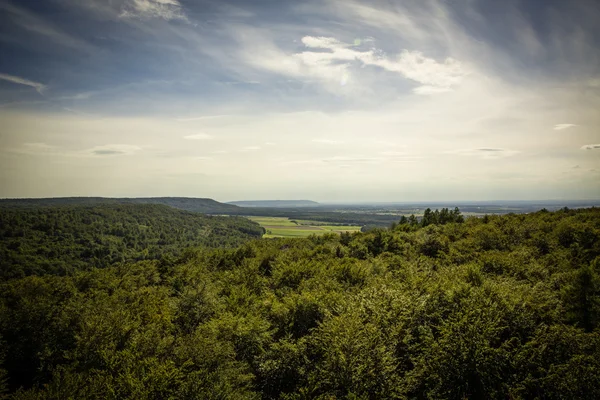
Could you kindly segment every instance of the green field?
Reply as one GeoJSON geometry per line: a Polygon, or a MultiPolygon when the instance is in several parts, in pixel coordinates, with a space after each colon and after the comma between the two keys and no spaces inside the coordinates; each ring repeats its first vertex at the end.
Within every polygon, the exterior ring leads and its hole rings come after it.
{"type": "Polygon", "coordinates": [[[265,217],[260,216],[256,217],[247,217],[251,220],[260,224],[267,232],[263,237],[267,238],[280,237],[306,237],[313,234],[320,235],[327,233],[335,233],[360,231],[361,227],[353,225],[329,225],[325,222],[300,220],[291,220],[285,217],[265,217]]]}

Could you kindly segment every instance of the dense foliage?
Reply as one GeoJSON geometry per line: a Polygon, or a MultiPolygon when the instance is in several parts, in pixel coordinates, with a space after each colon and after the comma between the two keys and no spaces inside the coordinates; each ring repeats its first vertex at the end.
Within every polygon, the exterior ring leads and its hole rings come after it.
{"type": "Polygon", "coordinates": [[[176,263],[151,261],[78,272],[72,276],[33,276],[1,283],[0,332],[8,397],[16,399],[308,399],[426,399],[488,398],[493,399],[600,399],[600,209],[589,209],[468,219],[464,222],[432,223],[425,227],[405,222],[391,230],[295,239],[255,240],[235,249],[199,249],[185,252],[176,263]]]}
{"type": "Polygon", "coordinates": [[[235,247],[250,239],[261,237],[264,231],[260,226],[244,218],[230,217],[212,217],[183,211],[160,205],[117,204],[93,206],[65,206],[34,208],[0,208],[0,280],[33,275],[52,274],[65,275],[82,268],[103,267],[119,262],[152,259],[179,255],[185,248],[194,246],[235,247]]]}

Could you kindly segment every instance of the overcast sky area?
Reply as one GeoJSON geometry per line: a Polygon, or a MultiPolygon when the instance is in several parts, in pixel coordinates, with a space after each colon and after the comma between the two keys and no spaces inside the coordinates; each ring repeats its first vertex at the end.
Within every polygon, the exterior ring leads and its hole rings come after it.
{"type": "Polygon", "coordinates": [[[113,197],[170,196],[209,197],[220,201],[262,199],[310,199],[320,201],[416,201],[570,199],[600,199],[600,3],[596,0],[412,0],[378,1],[327,0],[313,1],[261,0],[0,0],[0,197],[108,196],[113,197]]]}

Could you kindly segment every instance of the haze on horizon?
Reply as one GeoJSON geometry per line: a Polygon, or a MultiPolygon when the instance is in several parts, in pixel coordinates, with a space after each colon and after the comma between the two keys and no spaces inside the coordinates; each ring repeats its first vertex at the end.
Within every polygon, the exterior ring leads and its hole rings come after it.
{"type": "Polygon", "coordinates": [[[600,199],[600,3],[594,0],[510,0],[501,2],[488,0],[324,1],[61,0],[35,1],[0,0],[0,197],[108,196],[113,197],[185,196],[213,198],[220,201],[266,199],[309,199],[317,201],[448,201],[459,200],[600,199]]]}

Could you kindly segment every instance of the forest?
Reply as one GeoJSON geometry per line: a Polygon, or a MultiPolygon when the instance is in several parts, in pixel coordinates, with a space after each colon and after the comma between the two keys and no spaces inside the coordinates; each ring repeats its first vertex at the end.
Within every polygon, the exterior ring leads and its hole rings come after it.
{"type": "Polygon", "coordinates": [[[65,275],[77,270],[108,266],[120,262],[176,257],[187,248],[195,246],[222,247],[235,247],[250,239],[260,238],[264,232],[260,226],[242,217],[216,217],[183,211],[162,205],[148,204],[101,204],[92,206],[81,205],[31,208],[27,207],[0,207],[0,279],[18,278],[23,276],[48,274],[65,275]]]}
{"type": "Polygon", "coordinates": [[[246,216],[265,216],[311,220],[316,220],[333,223],[344,224],[357,224],[375,227],[385,227],[396,220],[397,216],[376,213],[371,210],[365,212],[359,207],[351,207],[347,209],[340,210],[336,207],[330,206],[307,206],[308,201],[284,202],[258,202],[261,207],[241,207],[235,204],[245,204],[249,202],[223,203],[206,198],[164,197],[130,198],[76,197],[64,197],[62,198],[9,199],[0,199],[0,209],[7,208],[35,209],[40,207],[57,206],[91,206],[149,204],[159,204],[186,211],[215,215],[246,216]]]}
{"type": "Polygon", "coordinates": [[[600,208],[463,218],[459,210],[428,211],[423,218],[400,218],[392,227],[360,232],[296,238],[254,239],[226,230],[232,248],[211,248],[200,242],[192,248],[194,225],[194,216],[182,214],[181,227],[171,229],[158,223],[150,239],[136,239],[137,250],[112,266],[79,261],[90,242],[78,244],[76,236],[105,239],[107,226],[125,230],[125,237],[139,237],[141,231],[127,231],[126,226],[145,225],[130,209],[101,209],[97,220],[82,221],[77,210],[68,208],[52,211],[2,212],[2,247],[10,250],[19,242],[28,258],[3,263],[3,271],[16,261],[26,273],[0,282],[0,399],[287,399],[600,399],[600,208]],[[34,255],[37,248],[62,248],[62,244],[42,242],[39,233],[53,231],[68,238],[72,251],[34,255]],[[170,245],[151,249],[173,249],[170,257],[138,257],[134,255],[163,234],[170,245]],[[33,231],[18,227],[47,218],[46,224],[33,231]],[[26,267],[47,258],[48,265],[26,267]],[[61,218],[50,219],[52,212],[61,213],[61,218]]]}

